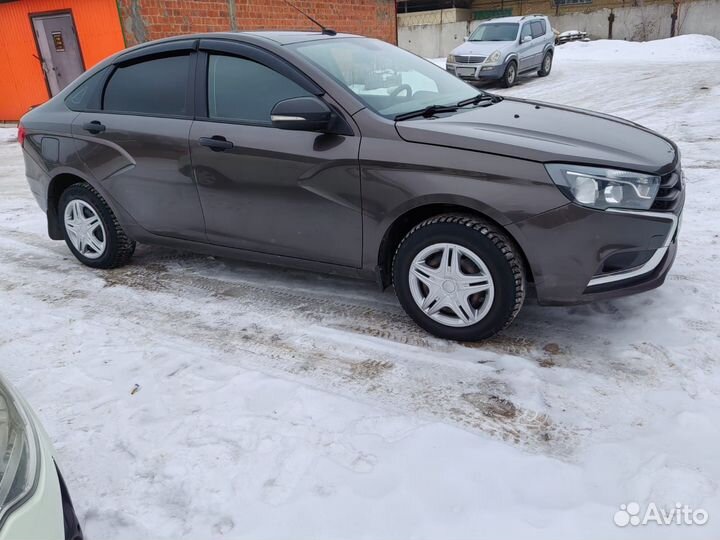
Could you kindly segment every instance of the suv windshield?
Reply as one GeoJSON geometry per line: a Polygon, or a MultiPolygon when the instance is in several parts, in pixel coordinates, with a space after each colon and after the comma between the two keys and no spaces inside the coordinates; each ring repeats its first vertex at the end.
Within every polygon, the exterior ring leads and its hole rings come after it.
{"type": "Polygon", "coordinates": [[[514,41],[517,37],[518,30],[519,26],[518,23],[487,23],[485,24],[481,24],[472,34],[469,38],[469,41],[514,41]]]}
{"type": "Polygon", "coordinates": [[[337,38],[333,39],[297,43],[292,46],[296,51],[316,65],[354,94],[373,111],[390,118],[433,105],[452,105],[478,95],[478,90],[455,77],[433,63],[397,47],[378,40],[366,38],[337,38]]]}

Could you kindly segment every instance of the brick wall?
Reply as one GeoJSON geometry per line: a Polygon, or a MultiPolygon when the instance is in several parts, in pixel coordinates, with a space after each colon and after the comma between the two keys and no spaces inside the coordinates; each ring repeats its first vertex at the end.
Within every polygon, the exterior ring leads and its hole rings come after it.
{"type": "MultiPolygon", "coordinates": [[[[198,32],[238,30],[312,30],[318,28],[281,0],[118,0],[118,7],[127,46],[168,36],[198,32]]],[[[397,36],[395,0],[293,0],[295,5],[325,25],[338,31],[359,34],[379,38],[395,44],[397,36]]]]}

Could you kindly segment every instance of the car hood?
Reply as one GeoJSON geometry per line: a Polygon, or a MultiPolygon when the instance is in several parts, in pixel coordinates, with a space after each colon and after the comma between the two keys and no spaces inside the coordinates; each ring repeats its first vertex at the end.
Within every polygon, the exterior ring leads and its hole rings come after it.
{"type": "Polygon", "coordinates": [[[470,150],[541,162],[563,162],[612,167],[651,173],[664,173],[669,171],[676,158],[676,149],[670,141],[639,125],[613,116],[567,107],[518,99],[506,98],[501,102],[485,107],[479,107],[440,118],[407,120],[395,123],[399,134],[406,141],[470,150]]]}
{"type": "Polygon", "coordinates": [[[513,41],[478,41],[474,42],[468,41],[455,48],[451,53],[453,55],[477,55],[488,56],[497,50],[505,52],[513,46],[515,42],[513,41]]]}

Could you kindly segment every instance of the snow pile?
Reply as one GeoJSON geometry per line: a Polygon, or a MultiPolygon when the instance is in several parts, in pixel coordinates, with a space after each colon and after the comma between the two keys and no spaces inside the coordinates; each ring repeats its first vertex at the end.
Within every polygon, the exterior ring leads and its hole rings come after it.
{"type": "Polygon", "coordinates": [[[565,60],[582,61],[662,62],[720,62],[720,40],[708,35],[684,35],[666,39],[643,42],[631,42],[619,40],[600,40],[588,42],[577,41],[564,44],[556,49],[557,58],[565,60]]]}

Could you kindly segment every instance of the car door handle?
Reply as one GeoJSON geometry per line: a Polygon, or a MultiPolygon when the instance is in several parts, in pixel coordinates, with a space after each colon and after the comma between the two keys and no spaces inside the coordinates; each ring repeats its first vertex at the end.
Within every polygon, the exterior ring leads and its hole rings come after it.
{"type": "Polygon", "coordinates": [[[93,134],[97,134],[105,131],[107,127],[98,121],[91,121],[83,125],[83,129],[93,134]]]}
{"type": "Polygon", "coordinates": [[[207,147],[214,151],[218,152],[228,150],[233,148],[234,144],[226,139],[224,136],[217,136],[210,137],[201,137],[199,140],[199,144],[207,147]]]}

